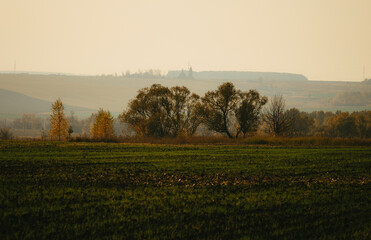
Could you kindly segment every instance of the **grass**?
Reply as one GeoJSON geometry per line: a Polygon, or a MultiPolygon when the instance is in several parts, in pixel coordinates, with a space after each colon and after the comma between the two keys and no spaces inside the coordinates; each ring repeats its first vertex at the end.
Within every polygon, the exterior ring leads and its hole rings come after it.
{"type": "Polygon", "coordinates": [[[30,141],[0,141],[0,239],[200,239],[369,239],[371,235],[371,150],[368,146],[337,147],[298,146],[190,145],[99,143],[69,143],[30,141]]]}

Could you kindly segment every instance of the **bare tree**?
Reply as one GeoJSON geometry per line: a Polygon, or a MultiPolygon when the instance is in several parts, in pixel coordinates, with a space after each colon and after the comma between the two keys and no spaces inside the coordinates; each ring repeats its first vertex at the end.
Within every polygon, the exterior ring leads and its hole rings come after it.
{"type": "Polygon", "coordinates": [[[0,139],[3,140],[8,140],[13,138],[13,134],[11,130],[9,129],[11,128],[1,127],[0,128],[0,139]]]}
{"type": "Polygon", "coordinates": [[[289,130],[291,125],[291,120],[289,114],[286,114],[285,109],[285,100],[282,95],[275,95],[269,102],[268,106],[267,107],[264,112],[263,118],[265,123],[266,123],[266,131],[271,134],[275,136],[279,136],[283,134],[289,130]]]}

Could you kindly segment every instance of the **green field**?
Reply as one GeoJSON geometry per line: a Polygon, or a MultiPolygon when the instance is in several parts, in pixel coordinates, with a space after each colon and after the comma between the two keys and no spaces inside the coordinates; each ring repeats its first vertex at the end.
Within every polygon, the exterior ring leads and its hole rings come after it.
{"type": "Polygon", "coordinates": [[[301,147],[193,145],[166,145],[99,143],[66,143],[27,141],[0,141],[0,239],[283,239],[371,239],[371,147],[301,147]]]}

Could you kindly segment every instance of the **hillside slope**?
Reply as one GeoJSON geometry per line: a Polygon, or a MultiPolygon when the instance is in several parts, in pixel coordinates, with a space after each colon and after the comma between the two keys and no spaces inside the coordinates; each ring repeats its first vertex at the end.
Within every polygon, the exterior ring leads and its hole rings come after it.
{"type": "Polygon", "coordinates": [[[371,110],[371,102],[366,102],[361,99],[351,100],[354,98],[342,99],[348,93],[360,93],[357,95],[367,95],[371,90],[371,85],[361,82],[346,82],[314,81],[272,80],[260,79],[256,80],[234,79],[190,79],[168,78],[128,78],[124,76],[85,76],[26,74],[4,74],[0,73],[0,87],[27,95],[53,102],[57,97],[61,98],[64,104],[92,109],[103,108],[114,113],[120,113],[127,108],[127,105],[131,99],[135,98],[139,89],[148,87],[155,83],[170,87],[175,86],[186,86],[190,91],[202,96],[208,91],[216,89],[220,84],[226,81],[231,81],[239,90],[246,91],[253,89],[258,90],[262,95],[270,97],[281,93],[286,99],[287,108],[295,107],[304,111],[312,111],[316,110],[333,111],[339,110],[346,111],[350,111],[371,110]],[[341,99],[339,102],[339,95],[341,99]]]}
{"type": "MultiPolygon", "coordinates": [[[[288,73],[268,72],[259,72],[237,71],[202,71],[198,72],[194,71],[193,70],[192,75],[195,79],[203,79],[226,80],[245,80],[249,81],[254,80],[265,80],[288,81],[305,81],[309,80],[303,75],[299,74],[288,73]]],[[[181,75],[182,71],[168,71],[167,77],[173,78],[177,78],[181,75]]],[[[186,75],[190,73],[187,71],[183,73],[186,75]]]]}
{"type": "MultiPolygon", "coordinates": [[[[0,113],[16,114],[29,113],[38,113],[49,112],[51,108],[51,102],[32,97],[16,92],[3,89],[0,89],[0,113]]],[[[65,109],[69,111],[74,111],[78,112],[83,111],[94,111],[94,109],[85,108],[81,107],[65,105],[65,109]]]]}

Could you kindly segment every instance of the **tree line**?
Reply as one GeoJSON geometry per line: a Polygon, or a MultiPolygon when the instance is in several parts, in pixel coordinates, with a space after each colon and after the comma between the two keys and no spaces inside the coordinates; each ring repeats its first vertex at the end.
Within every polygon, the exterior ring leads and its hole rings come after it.
{"type": "MultiPolygon", "coordinates": [[[[52,104],[52,111],[48,125],[50,139],[62,140],[71,138],[73,133],[84,134],[98,140],[107,140],[115,137],[115,132],[122,131],[121,134],[133,136],[150,137],[207,136],[222,135],[232,138],[237,138],[260,134],[265,134],[273,136],[315,136],[371,138],[371,111],[364,111],[349,113],[340,111],[334,112],[315,111],[310,113],[302,112],[295,108],[286,109],[284,96],[274,96],[269,99],[255,90],[243,91],[236,89],[232,83],[226,82],[213,91],[208,91],[202,97],[190,92],[189,88],[177,86],[170,88],[157,84],[139,90],[135,98],[129,102],[126,110],[115,119],[109,111],[101,109],[87,119],[79,120],[73,115],[66,117],[62,101],[58,99],[52,104]]],[[[13,121],[13,125],[31,128],[35,127],[41,128],[45,134],[45,124],[33,115],[24,114],[20,120],[13,121]]]]}

